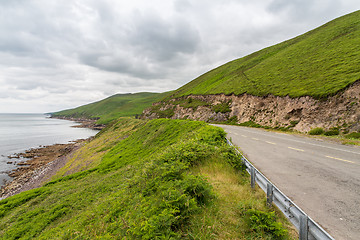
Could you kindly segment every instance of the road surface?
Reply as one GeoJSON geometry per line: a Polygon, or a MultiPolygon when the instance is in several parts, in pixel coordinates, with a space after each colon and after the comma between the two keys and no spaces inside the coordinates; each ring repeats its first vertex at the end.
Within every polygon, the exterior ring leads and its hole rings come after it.
{"type": "Polygon", "coordinates": [[[360,147],[354,146],[348,146],[291,134],[279,133],[258,129],[225,125],[216,125],[221,127],[227,132],[233,143],[241,149],[246,157],[271,181],[284,193],[337,240],[360,240],[360,147]]]}

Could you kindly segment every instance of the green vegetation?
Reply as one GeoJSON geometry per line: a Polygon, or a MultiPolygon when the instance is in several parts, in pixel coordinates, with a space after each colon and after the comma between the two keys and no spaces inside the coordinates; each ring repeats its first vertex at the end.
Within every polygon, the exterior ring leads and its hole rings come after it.
{"type": "Polygon", "coordinates": [[[307,133],[310,135],[320,135],[324,133],[325,132],[323,128],[318,127],[313,129],[312,129],[307,133]]]}
{"type": "Polygon", "coordinates": [[[15,195],[0,202],[0,239],[159,239],[278,239],[279,233],[283,232],[284,239],[291,239],[284,227],[288,223],[277,216],[275,221],[258,219],[262,225],[262,229],[256,229],[248,225],[243,209],[258,211],[274,220],[274,215],[266,208],[263,193],[257,190],[253,191],[249,185],[249,178],[244,172],[236,154],[224,141],[225,133],[222,129],[196,121],[159,119],[148,122],[127,118],[111,123],[90,142],[73,155],[66,166],[49,182],[40,188],[15,195]],[[277,231],[267,231],[275,226],[277,231]]]}
{"type": "Polygon", "coordinates": [[[140,115],[144,109],[150,107],[152,103],[157,101],[161,99],[168,94],[168,92],[159,94],[160,93],[146,93],[123,94],[117,94],[100,101],[92,103],[72,109],[62,111],[51,114],[54,116],[61,116],[78,118],[82,118],[99,119],[98,122],[100,124],[106,124],[120,117],[127,117],[140,115]]]}
{"type": "Polygon", "coordinates": [[[170,118],[175,114],[174,109],[176,105],[178,105],[184,108],[192,108],[195,112],[199,106],[209,106],[208,102],[197,99],[191,98],[179,98],[174,101],[168,102],[161,102],[157,104],[150,107],[151,112],[156,114],[158,118],[170,118]]]}
{"type": "Polygon", "coordinates": [[[248,122],[244,122],[237,125],[244,126],[258,128],[263,128],[265,127],[261,125],[257,123],[256,123],[253,121],[246,121],[248,122]]]}
{"type": "Polygon", "coordinates": [[[191,108],[195,111],[200,106],[209,106],[209,104],[208,102],[197,99],[192,98],[188,98],[188,99],[181,100],[183,99],[178,99],[172,103],[175,105],[180,105],[182,107],[187,108],[191,108]]]}
{"type": "Polygon", "coordinates": [[[229,118],[225,123],[226,124],[232,125],[236,125],[238,120],[238,117],[237,116],[233,116],[229,118]]]}
{"type": "Polygon", "coordinates": [[[231,102],[223,102],[212,106],[211,108],[214,112],[219,113],[219,112],[222,113],[231,112],[230,106],[231,102]]]}
{"type": "MultiPolygon", "coordinates": [[[[222,153],[220,157],[205,159],[202,164],[195,166],[192,170],[193,173],[202,175],[211,183],[217,196],[213,203],[194,215],[190,220],[189,226],[185,227],[187,239],[296,239],[296,233],[285,230],[284,225],[289,229],[289,225],[287,225],[283,218],[279,218],[280,212],[276,212],[277,223],[284,233],[284,236],[279,238],[273,232],[258,231],[249,226],[246,214],[246,211],[251,209],[263,212],[266,214],[275,210],[267,208],[265,203],[264,194],[258,187],[255,191],[250,188],[249,177],[244,171],[244,167],[238,160],[231,148],[222,153]]],[[[271,225],[265,224],[271,229],[271,225]]]]}
{"type": "Polygon", "coordinates": [[[330,129],[329,131],[325,131],[324,134],[326,136],[335,136],[340,134],[338,133],[340,133],[338,129],[330,129]]]}
{"type": "Polygon", "coordinates": [[[327,131],[326,131],[322,128],[319,127],[311,129],[308,133],[310,135],[317,135],[334,136],[339,135],[340,133],[339,129],[335,128],[333,128],[327,131]]]}
{"type": "Polygon", "coordinates": [[[292,39],[264,49],[244,57],[225,64],[204,74],[175,91],[170,98],[175,98],[192,94],[196,95],[211,94],[234,94],[238,95],[246,93],[258,96],[274,95],[296,97],[308,95],[318,98],[323,98],[334,94],[360,79],[360,73],[358,69],[360,62],[360,49],[357,45],[360,41],[360,10],[332,21],[314,30],[292,39]]]}
{"type": "Polygon", "coordinates": [[[360,139],[360,132],[353,132],[348,134],[344,137],[351,139],[360,139]]]}
{"type": "Polygon", "coordinates": [[[166,105],[158,104],[150,107],[151,111],[151,112],[156,114],[158,118],[170,118],[175,114],[174,110],[174,106],[168,106],[166,109],[165,106],[166,105]]]}
{"type": "Polygon", "coordinates": [[[245,213],[247,224],[249,225],[250,229],[254,230],[255,232],[264,233],[268,233],[278,239],[282,239],[286,234],[286,232],[281,223],[280,223],[276,221],[275,213],[273,212],[266,212],[259,210],[250,209],[245,212],[245,213]]]}

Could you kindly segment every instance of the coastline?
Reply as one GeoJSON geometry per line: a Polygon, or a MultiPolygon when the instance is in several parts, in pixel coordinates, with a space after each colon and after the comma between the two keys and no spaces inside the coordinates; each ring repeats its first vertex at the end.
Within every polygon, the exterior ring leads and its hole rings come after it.
{"type": "Polygon", "coordinates": [[[55,116],[51,115],[50,118],[66,120],[75,122],[80,124],[81,125],[76,125],[72,127],[79,128],[87,128],[95,130],[101,130],[107,126],[103,124],[96,124],[97,119],[78,118],[73,117],[59,116],[55,116]]]}
{"type": "Polygon", "coordinates": [[[4,199],[24,191],[39,187],[53,176],[60,168],[64,166],[73,153],[78,149],[86,142],[92,138],[87,139],[80,139],[68,144],[56,144],[45,146],[38,148],[33,148],[21,153],[11,156],[10,162],[14,159],[23,158],[28,160],[17,163],[18,167],[10,172],[9,171],[9,176],[13,177],[13,179],[0,188],[0,200],[4,199]]]}
{"type": "MultiPolygon", "coordinates": [[[[12,178],[14,178],[4,184],[0,189],[0,200],[7,198],[16,194],[42,186],[46,182],[61,168],[62,168],[71,157],[73,153],[87,142],[89,142],[93,137],[85,139],[79,139],[70,143],[62,144],[54,144],[45,146],[41,146],[37,148],[32,148],[23,152],[8,156],[9,160],[8,163],[13,165],[14,161],[18,167],[7,174],[12,178]],[[25,161],[19,161],[19,159],[25,159],[25,161]]],[[[104,125],[95,124],[96,120],[82,118],[58,117],[51,116],[51,118],[73,121],[80,124],[71,127],[80,128],[87,128],[95,130],[101,130],[106,126],[104,125]]]]}

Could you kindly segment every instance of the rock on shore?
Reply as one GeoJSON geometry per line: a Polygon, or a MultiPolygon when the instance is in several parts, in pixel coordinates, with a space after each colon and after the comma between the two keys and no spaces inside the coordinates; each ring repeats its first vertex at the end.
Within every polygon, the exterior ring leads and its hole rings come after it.
{"type": "Polygon", "coordinates": [[[28,159],[17,163],[19,167],[9,173],[9,176],[13,177],[12,181],[5,185],[0,190],[0,199],[2,199],[14,195],[18,193],[38,187],[46,180],[56,173],[57,170],[64,166],[70,154],[81,146],[85,140],[77,140],[76,142],[65,144],[56,144],[28,150],[23,153],[22,152],[9,157],[11,158],[28,159]]]}

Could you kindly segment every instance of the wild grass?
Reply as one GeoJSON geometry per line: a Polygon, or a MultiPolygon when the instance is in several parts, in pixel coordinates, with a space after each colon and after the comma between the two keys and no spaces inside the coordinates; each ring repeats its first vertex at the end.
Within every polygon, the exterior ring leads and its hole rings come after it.
{"type": "Polygon", "coordinates": [[[268,212],[264,207],[264,196],[249,189],[248,177],[242,174],[241,165],[233,152],[224,141],[225,133],[222,129],[199,122],[192,121],[160,119],[147,122],[128,119],[122,119],[114,123],[97,135],[95,139],[84,147],[54,179],[40,188],[22,193],[0,201],[0,235],[2,239],[184,239],[204,239],[211,235],[228,240],[230,235],[237,239],[261,238],[272,239],[272,234],[252,229],[245,222],[244,207],[268,212]]]}
{"type": "Polygon", "coordinates": [[[321,135],[325,133],[323,132],[325,132],[323,128],[318,127],[316,128],[311,129],[308,133],[310,135],[321,135]]]}
{"type": "Polygon", "coordinates": [[[239,95],[245,93],[258,96],[264,96],[269,95],[297,97],[308,95],[317,98],[324,98],[334,94],[360,79],[360,73],[358,69],[360,62],[360,50],[358,46],[360,39],[360,10],[356,12],[343,16],[298,37],[264,49],[244,57],[225,64],[202,75],[175,91],[170,97],[174,98],[188,95],[221,94],[232,94],[239,95]]]}
{"type": "Polygon", "coordinates": [[[94,139],[82,147],[77,151],[73,154],[64,167],[60,169],[52,179],[54,180],[61,177],[74,173],[91,169],[97,167],[101,162],[102,157],[115,145],[126,138],[134,131],[145,124],[147,122],[130,118],[121,118],[120,120],[114,121],[110,124],[102,131],[98,133],[94,139]]]}
{"type": "Polygon", "coordinates": [[[248,175],[242,170],[234,168],[227,160],[227,156],[225,159],[218,158],[209,159],[192,170],[195,173],[206,177],[213,187],[217,195],[217,200],[212,205],[208,206],[200,214],[195,214],[191,221],[190,229],[187,233],[190,239],[296,239],[297,235],[291,228],[287,220],[282,217],[280,212],[276,211],[277,218],[277,222],[282,225],[287,233],[280,237],[275,236],[260,231],[256,231],[250,228],[245,217],[246,213],[249,209],[257,210],[265,213],[269,213],[276,210],[274,209],[266,208],[265,195],[259,188],[251,189],[248,175]]]}

